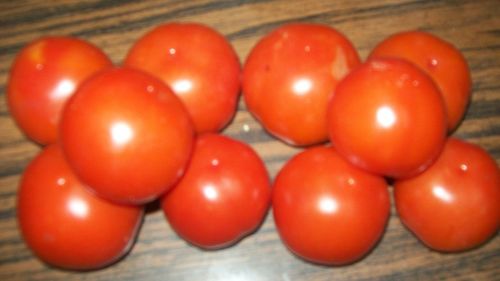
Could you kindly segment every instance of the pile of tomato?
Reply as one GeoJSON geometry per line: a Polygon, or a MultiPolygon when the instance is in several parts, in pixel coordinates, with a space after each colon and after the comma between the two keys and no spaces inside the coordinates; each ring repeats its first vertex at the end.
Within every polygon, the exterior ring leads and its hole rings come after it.
{"type": "Polygon", "coordinates": [[[360,260],[377,244],[385,229],[390,211],[390,182],[399,218],[425,245],[437,251],[454,252],[467,250],[483,244],[497,232],[500,224],[500,172],[494,159],[481,147],[450,136],[463,118],[470,98],[471,78],[465,58],[453,45],[431,34],[417,31],[402,32],[385,39],[374,48],[366,61],[362,62],[350,41],[342,34],[329,26],[303,23],[283,25],[265,36],[254,46],[242,67],[232,46],[221,34],[209,27],[195,23],[167,23],[154,28],[135,43],[120,66],[115,66],[99,48],[83,40],[69,37],[43,37],[25,46],[16,57],[11,70],[7,92],[8,103],[12,116],[25,135],[44,148],[27,167],[21,179],[17,203],[19,227],[25,242],[36,256],[52,266],[71,269],[97,269],[117,261],[130,250],[138,233],[147,203],[158,200],[167,220],[179,236],[202,249],[218,249],[232,245],[258,228],[271,205],[277,230],[288,249],[303,259],[319,264],[342,265],[360,260]],[[248,144],[219,134],[230,122],[235,113],[241,91],[248,110],[269,133],[284,142],[304,149],[287,162],[272,183],[262,159],[248,144]]]}

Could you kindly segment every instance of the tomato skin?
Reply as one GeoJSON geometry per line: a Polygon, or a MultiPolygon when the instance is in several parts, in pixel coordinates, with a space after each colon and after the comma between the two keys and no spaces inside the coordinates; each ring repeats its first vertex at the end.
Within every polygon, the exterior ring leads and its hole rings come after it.
{"type": "Polygon", "coordinates": [[[84,270],[101,268],[114,262],[125,255],[131,248],[141,223],[143,215],[143,208],[136,206],[117,205],[95,196],[79,181],[66,162],[59,145],[53,144],[47,146],[29,165],[23,175],[18,194],[17,210],[18,224],[24,240],[35,255],[45,262],[54,266],[67,269],[84,270]]]}
{"type": "Polygon", "coordinates": [[[268,132],[285,142],[292,145],[303,146],[324,142],[328,139],[326,117],[327,105],[330,97],[339,81],[352,69],[360,64],[360,59],[355,49],[345,36],[331,27],[315,24],[287,24],[275,30],[260,40],[251,51],[244,65],[243,72],[243,96],[249,111],[259,120],[268,132]]]}
{"type": "Polygon", "coordinates": [[[338,86],[330,101],[328,115],[330,139],[340,154],[357,166],[374,173],[395,178],[403,178],[415,175],[422,171],[432,163],[440,153],[446,137],[446,119],[443,101],[439,91],[431,79],[416,67],[405,61],[398,59],[381,58],[370,60],[350,73],[338,86]]]}
{"type": "Polygon", "coordinates": [[[197,133],[220,131],[229,123],[235,113],[239,95],[241,67],[236,53],[225,37],[210,27],[196,23],[168,23],[157,27],[138,40],[128,53],[124,63],[126,66],[135,67],[156,76],[168,84],[184,103],[193,121],[197,133]]]}
{"type": "Polygon", "coordinates": [[[264,218],[270,205],[271,193],[270,181],[264,164],[258,155],[246,144],[221,135],[211,134],[202,134],[197,138],[192,158],[185,174],[178,184],[167,194],[162,198],[161,205],[165,214],[173,229],[184,239],[190,243],[205,249],[216,249],[231,246],[258,228],[264,218]]]}
{"type": "Polygon", "coordinates": [[[357,261],[367,254],[375,245],[382,235],[390,212],[390,200],[386,182],[382,177],[371,174],[357,168],[346,161],[332,147],[312,147],[298,154],[288,161],[278,174],[274,182],[272,199],[274,220],[281,238],[285,245],[294,253],[302,258],[315,263],[331,265],[343,265],[357,261]]]}
{"type": "Polygon", "coordinates": [[[58,135],[58,126],[63,107],[67,100],[76,90],[83,81],[95,73],[112,65],[108,57],[97,47],[83,40],[70,37],[43,37],[30,43],[19,52],[11,68],[7,91],[7,99],[11,115],[25,135],[39,144],[44,145],[56,142],[58,135]]]}
{"type": "Polygon", "coordinates": [[[448,131],[453,131],[464,117],[470,97],[472,82],[469,68],[466,60],[459,50],[451,44],[440,38],[429,33],[418,31],[408,31],[392,35],[377,45],[372,51],[369,58],[382,57],[396,57],[405,59],[417,65],[430,76],[431,76],[441,91],[446,106],[448,123],[448,131]]]}
{"type": "Polygon", "coordinates": [[[479,146],[454,138],[448,138],[442,153],[435,163],[421,174],[413,178],[401,180],[395,182],[394,192],[396,207],[402,221],[425,245],[437,251],[452,252],[462,251],[474,248],[484,243],[496,233],[500,226],[500,171],[494,159],[479,146]]]}
{"type": "Polygon", "coordinates": [[[128,68],[114,68],[100,73],[87,81],[68,102],[63,114],[61,125],[62,144],[65,155],[77,175],[100,196],[119,203],[141,204],[154,200],[173,186],[185,170],[192,149],[194,133],[191,121],[182,103],[163,82],[141,71],[128,68]]]}

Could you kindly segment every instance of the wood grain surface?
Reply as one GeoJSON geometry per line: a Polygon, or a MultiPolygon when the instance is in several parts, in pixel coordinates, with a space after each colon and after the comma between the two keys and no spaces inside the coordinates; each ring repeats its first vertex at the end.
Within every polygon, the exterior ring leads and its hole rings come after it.
{"type": "MultiPolygon", "coordinates": [[[[340,267],[326,267],[307,263],[292,255],[279,240],[270,214],[259,230],[233,247],[217,251],[204,251],[189,245],[177,237],[168,225],[157,205],[150,205],[137,241],[131,252],[119,262],[102,270],[87,272],[72,272],[51,268],[35,258],[22,241],[16,224],[16,192],[21,173],[40,148],[27,140],[15,125],[9,114],[5,99],[9,68],[16,54],[27,42],[44,35],[71,35],[87,39],[103,49],[119,65],[134,41],[158,24],[173,21],[192,21],[207,24],[225,35],[234,46],[242,62],[258,39],[279,25],[289,22],[313,22],[331,25],[348,36],[364,58],[377,42],[397,31],[417,29],[431,32],[451,42],[463,52],[471,68],[473,80],[473,94],[465,120],[454,135],[480,145],[491,153],[499,164],[500,156],[500,1],[398,1],[394,0],[372,1],[324,1],[320,0],[282,1],[135,1],[128,0],[93,1],[17,1],[1,0],[0,5],[0,280],[284,280],[500,280],[500,238],[498,234],[482,247],[459,254],[443,254],[432,251],[422,245],[402,226],[393,208],[386,232],[378,246],[365,259],[352,265],[340,267]]],[[[245,105],[240,101],[237,115],[223,133],[249,143],[265,161],[271,177],[275,176],[286,160],[299,151],[270,137],[245,109],[245,105]]]]}

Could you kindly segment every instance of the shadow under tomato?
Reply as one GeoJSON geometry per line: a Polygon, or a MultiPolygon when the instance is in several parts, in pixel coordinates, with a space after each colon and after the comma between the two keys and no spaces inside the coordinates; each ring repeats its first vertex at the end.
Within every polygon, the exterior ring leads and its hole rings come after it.
{"type": "Polygon", "coordinates": [[[151,202],[150,202],[145,205],[145,215],[146,215],[157,212],[161,210],[161,205],[160,200],[155,200],[151,202]]]}

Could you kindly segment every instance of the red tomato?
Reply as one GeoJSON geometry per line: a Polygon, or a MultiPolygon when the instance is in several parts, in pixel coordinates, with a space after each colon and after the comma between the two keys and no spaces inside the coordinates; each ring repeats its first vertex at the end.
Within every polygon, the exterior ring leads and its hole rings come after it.
{"type": "Polygon", "coordinates": [[[370,58],[379,57],[397,57],[405,59],[415,64],[433,78],[440,90],[444,99],[447,111],[448,125],[448,130],[451,131],[457,126],[464,116],[471,92],[471,78],[469,69],[466,61],[460,51],[451,44],[429,33],[418,31],[411,31],[407,32],[402,32],[391,36],[380,43],[374,49],[370,55],[370,58]]]}
{"type": "Polygon", "coordinates": [[[25,241],[29,247],[41,260],[54,266],[69,269],[94,269],[103,267],[116,261],[127,253],[131,248],[142,220],[143,209],[135,206],[116,205],[97,197],[89,192],[72,171],[65,160],[58,145],[49,145],[32,161],[24,172],[18,193],[17,212],[20,230],[25,241]]]}
{"type": "Polygon", "coordinates": [[[169,23],[157,27],[138,40],[129,52],[123,64],[143,70],[158,77],[168,84],[171,88],[185,104],[191,116],[197,132],[217,132],[227,125],[235,113],[240,89],[240,65],[239,60],[233,48],[223,36],[211,28],[197,23],[169,23]]]}
{"type": "Polygon", "coordinates": [[[272,198],[274,219],[282,240],[291,251],[301,257],[312,262],[331,265],[339,265],[351,263],[360,259],[371,250],[382,235],[390,212],[390,200],[386,182],[384,178],[366,172],[353,166],[347,162],[331,147],[314,147],[300,153],[287,162],[277,176],[274,185],[272,198]]]}
{"type": "Polygon", "coordinates": [[[500,172],[494,159],[480,147],[451,137],[446,143],[441,155],[433,165],[421,174],[413,178],[396,181],[394,191],[396,207],[403,223],[424,243],[429,247],[438,251],[453,252],[467,250],[479,246],[498,231],[500,224],[500,172]]]}
{"type": "Polygon", "coordinates": [[[112,65],[108,58],[100,49],[89,43],[79,39],[67,37],[43,37],[25,46],[16,57],[12,66],[8,83],[7,96],[8,105],[12,116],[20,128],[29,138],[42,145],[56,142],[58,135],[58,127],[63,105],[85,79],[97,72],[112,65]]]}
{"type": "Polygon", "coordinates": [[[163,82],[147,74],[134,69],[122,68],[114,68],[100,73],[83,84],[69,101],[63,113],[61,124],[61,133],[64,152],[70,164],[81,179],[101,196],[117,202],[139,204],[151,201],[170,188],[181,176],[189,159],[192,148],[194,134],[190,118],[182,103],[163,82]]]}
{"type": "Polygon", "coordinates": [[[173,229],[183,238],[189,242],[201,248],[212,249],[230,246],[255,230],[259,226],[267,212],[270,202],[271,191],[269,178],[264,164],[257,154],[246,144],[221,135],[205,134],[198,137],[188,169],[181,180],[162,200],[161,204],[164,212],[173,229]]]}
{"type": "Polygon", "coordinates": [[[314,24],[289,24],[281,27],[266,36],[251,50],[243,69],[243,94],[248,109],[262,124],[270,133],[289,144],[303,146],[323,142],[328,139],[326,117],[328,101],[339,81],[352,69],[357,66],[360,62],[357,52],[350,42],[340,33],[334,29],[327,26],[314,24]]]}
{"type": "Polygon", "coordinates": [[[372,59],[349,74],[338,86],[330,102],[328,116],[330,138],[340,153],[352,163],[371,172],[395,178],[410,177],[422,171],[434,161],[440,152],[444,143],[446,135],[446,119],[443,101],[439,91],[430,78],[410,63],[399,59],[372,59]]]}

